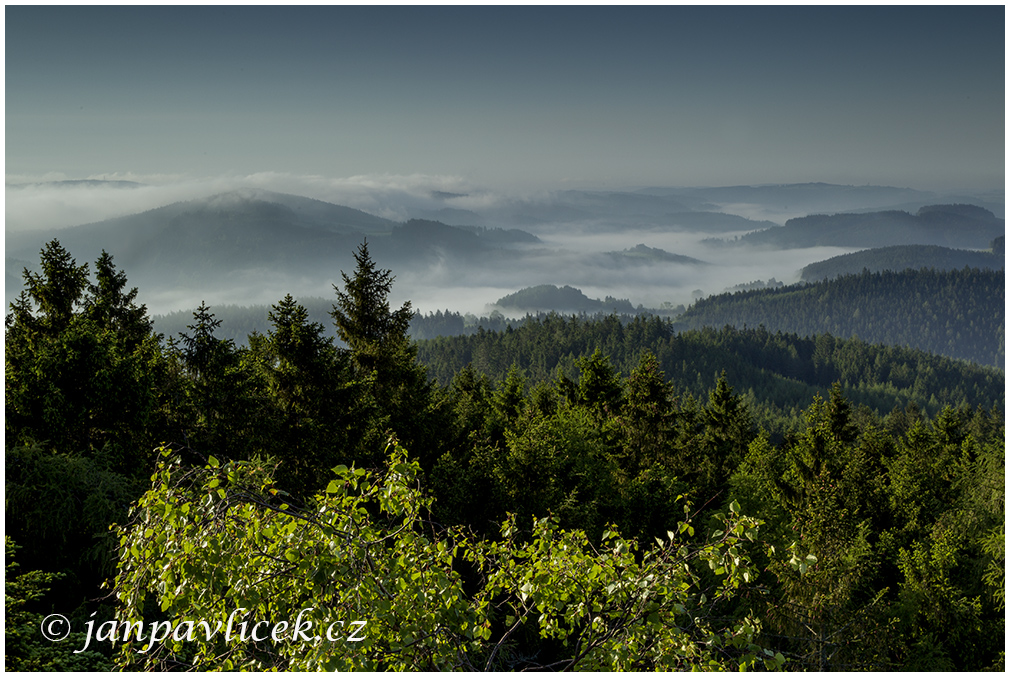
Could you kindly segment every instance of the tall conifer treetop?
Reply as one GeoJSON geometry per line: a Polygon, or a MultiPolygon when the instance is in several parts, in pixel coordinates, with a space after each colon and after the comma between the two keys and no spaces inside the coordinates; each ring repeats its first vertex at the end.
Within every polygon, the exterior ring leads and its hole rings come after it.
{"type": "Polygon", "coordinates": [[[409,300],[398,310],[390,312],[388,298],[394,278],[390,270],[378,269],[369,252],[366,239],[355,254],[357,265],[353,278],[341,271],[344,284],[343,292],[334,284],[338,299],[331,314],[335,321],[338,334],[356,356],[381,351],[406,339],[410,321],[414,314],[409,300]]]}

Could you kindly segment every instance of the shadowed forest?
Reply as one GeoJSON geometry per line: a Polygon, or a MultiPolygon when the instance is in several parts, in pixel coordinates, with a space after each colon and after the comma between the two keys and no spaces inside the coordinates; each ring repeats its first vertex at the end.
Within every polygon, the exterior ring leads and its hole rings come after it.
{"type": "MultiPolygon", "coordinates": [[[[415,314],[410,303],[390,307],[393,272],[377,265],[364,243],[331,298],[332,330],[315,321],[291,294],[271,305],[268,327],[240,343],[219,336],[220,319],[203,303],[183,332],[163,337],[110,254],[81,265],[53,239],[6,315],[6,669],[13,670],[413,669],[565,669],[1004,670],[1005,603],[1004,372],[998,368],[812,330],[686,326],[662,319],[546,315],[490,331],[416,341],[407,334],[415,314]],[[304,642],[293,636],[209,635],[239,609],[252,622],[293,622],[302,610],[314,624],[360,621],[363,641],[304,642]],[[130,623],[208,623],[206,640],[130,635],[130,623]],[[37,630],[50,612],[67,616],[74,631],[65,642],[47,642],[37,630]],[[85,623],[96,631],[86,652],[85,623]]],[[[779,289],[740,292],[735,302],[774,304],[779,289]]],[[[694,308],[695,318],[731,302],[716,296],[694,308]]],[[[979,361],[1002,363],[1001,341],[979,361]]]]}

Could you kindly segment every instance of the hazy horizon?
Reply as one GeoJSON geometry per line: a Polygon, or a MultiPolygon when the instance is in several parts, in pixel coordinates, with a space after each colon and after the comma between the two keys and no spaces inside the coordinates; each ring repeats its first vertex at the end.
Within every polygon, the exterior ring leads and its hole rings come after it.
{"type": "Polygon", "coordinates": [[[711,186],[815,182],[888,185],[940,191],[1001,190],[1004,184],[1004,12],[999,6],[961,7],[47,7],[6,7],[6,177],[9,184],[47,177],[136,179],[146,183],[204,182],[251,176],[354,178],[440,177],[451,193],[457,184],[512,193],[575,187],[610,190],[644,186],[711,186]]]}

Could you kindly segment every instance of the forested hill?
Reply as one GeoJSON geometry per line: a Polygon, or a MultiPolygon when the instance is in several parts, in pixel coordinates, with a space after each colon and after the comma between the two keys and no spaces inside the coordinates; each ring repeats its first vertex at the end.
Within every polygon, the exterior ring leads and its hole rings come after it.
{"type": "Polygon", "coordinates": [[[955,249],[933,245],[902,245],[874,248],[834,257],[807,265],[801,271],[800,278],[804,281],[824,280],[846,274],[856,274],[866,269],[872,272],[878,272],[886,270],[899,271],[910,269],[931,268],[939,270],[954,270],[966,267],[974,268],[997,269],[1003,268],[1005,260],[1003,249],[1004,237],[995,240],[990,251],[955,249]]]}
{"type": "Polygon", "coordinates": [[[856,336],[868,342],[911,347],[947,356],[1003,368],[1005,356],[1005,275],[1003,270],[966,269],[953,271],[909,270],[902,272],[865,272],[811,284],[724,294],[699,300],[677,319],[674,327],[682,330],[708,326],[765,327],[770,330],[809,335],[828,333],[840,337],[856,336]]]}
{"type": "Polygon", "coordinates": [[[899,210],[864,213],[818,214],[791,219],[783,226],[749,233],[738,240],[740,244],[769,245],[782,248],[793,248],[818,246],[875,247],[909,244],[928,244],[951,247],[986,248],[993,239],[1004,234],[1005,222],[986,209],[972,205],[958,204],[924,206],[914,214],[899,210]]]}
{"type": "Polygon", "coordinates": [[[559,371],[572,379],[578,378],[577,360],[600,349],[617,371],[627,375],[636,367],[643,352],[651,351],[676,390],[702,398],[723,370],[738,392],[745,395],[763,424],[776,428],[799,413],[817,393],[825,395],[833,382],[841,382],[852,402],[862,403],[883,414],[914,401],[928,411],[936,411],[945,404],[990,407],[1004,405],[1004,374],[996,369],[978,366],[911,349],[871,345],[859,340],[834,338],[828,334],[806,339],[793,334],[774,333],[764,329],[704,329],[675,332],[668,321],[642,317],[623,324],[615,316],[598,321],[556,316],[529,320],[521,327],[500,332],[479,331],[471,336],[442,337],[418,342],[418,358],[438,381],[446,385],[467,364],[494,380],[503,380],[513,365],[535,383],[556,380],[559,371]]]}
{"type": "Polygon", "coordinates": [[[501,309],[520,313],[553,310],[564,313],[598,312],[605,311],[623,313],[635,313],[636,309],[628,299],[617,299],[609,296],[603,301],[588,298],[581,290],[567,285],[560,288],[554,285],[540,285],[533,287],[528,287],[498,299],[494,305],[501,309]]]}

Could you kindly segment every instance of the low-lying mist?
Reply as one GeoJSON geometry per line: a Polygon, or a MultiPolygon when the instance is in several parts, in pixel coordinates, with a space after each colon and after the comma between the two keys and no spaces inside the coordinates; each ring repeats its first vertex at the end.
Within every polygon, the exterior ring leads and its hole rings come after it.
{"type": "Polygon", "coordinates": [[[522,288],[546,284],[577,287],[590,298],[612,297],[626,299],[636,306],[658,308],[665,303],[685,306],[700,297],[723,292],[736,286],[770,278],[789,284],[800,281],[800,270],[807,264],[855,250],[836,247],[819,247],[797,250],[771,251],[745,247],[716,247],[700,243],[708,234],[638,232],[564,236],[555,231],[549,236],[542,236],[547,246],[543,251],[523,258],[521,269],[505,265],[476,269],[463,265],[452,267],[448,264],[424,271],[399,273],[393,291],[394,298],[409,297],[415,308],[424,312],[449,309],[476,314],[486,313],[498,298],[522,288]],[[650,262],[616,264],[602,254],[629,249],[639,244],[702,260],[702,264],[650,262]]]}
{"type": "MultiPolygon", "coordinates": [[[[783,251],[757,251],[752,248],[716,248],[693,241],[683,234],[669,237],[648,237],[649,233],[635,233],[626,240],[596,238],[599,246],[629,248],[640,244],[702,259],[702,264],[651,262],[616,264],[579,237],[554,239],[551,247],[528,254],[518,261],[513,258],[474,266],[463,260],[446,258],[429,267],[392,267],[395,280],[390,297],[391,306],[409,300],[416,311],[427,313],[447,310],[485,316],[499,298],[524,288],[540,285],[574,286],[591,298],[616,297],[646,308],[686,305],[701,297],[726,291],[738,285],[773,279],[786,283],[799,282],[799,271],[804,265],[853,250],[831,247],[783,251]]],[[[339,270],[318,271],[312,276],[265,269],[236,272],[200,289],[175,288],[141,291],[140,298],[154,314],[194,308],[203,300],[211,306],[226,304],[249,305],[274,304],[289,292],[295,297],[334,297],[333,285],[343,286],[339,270]]],[[[347,261],[340,269],[353,275],[353,262],[347,261]]]]}
{"type": "MultiPolygon", "coordinates": [[[[829,246],[781,250],[756,248],[732,242],[749,228],[761,229],[816,209],[817,187],[804,189],[804,212],[784,208],[786,187],[723,189],[710,195],[701,189],[633,191],[618,193],[568,191],[510,195],[475,186],[458,177],[381,175],[335,178],[273,173],[199,179],[114,175],[73,182],[60,177],[8,177],[5,210],[7,233],[63,228],[126,215],[230,191],[290,193],[356,209],[400,223],[412,218],[439,219],[450,225],[523,230],[539,238],[539,242],[510,242],[474,253],[419,241],[416,250],[388,246],[390,234],[369,235],[377,264],[396,275],[390,301],[397,306],[408,299],[420,313],[449,310],[477,315],[487,314],[499,298],[530,286],[547,285],[578,287],[590,299],[618,298],[646,308],[686,306],[699,298],[758,281],[798,282],[803,266],[858,249],[829,246]],[[767,202],[734,200],[737,191],[748,200],[768,194],[767,202]]],[[[270,305],[289,293],[298,298],[334,296],[333,284],[342,284],[340,272],[354,272],[353,247],[363,239],[351,235],[345,248],[314,259],[269,263],[273,250],[266,249],[252,265],[224,270],[209,266],[195,274],[172,271],[171,260],[156,259],[157,266],[129,263],[136,252],[117,253],[117,242],[93,243],[110,251],[153,315],[196,308],[199,304],[270,305]]],[[[7,270],[6,301],[19,293],[18,268],[30,254],[21,252],[7,270]]],[[[881,188],[872,194],[877,203],[909,198],[908,190],[881,188]]],[[[825,185],[825,205],[838,192],[825,185]]]]}

